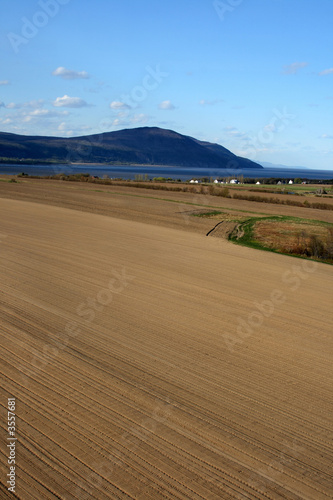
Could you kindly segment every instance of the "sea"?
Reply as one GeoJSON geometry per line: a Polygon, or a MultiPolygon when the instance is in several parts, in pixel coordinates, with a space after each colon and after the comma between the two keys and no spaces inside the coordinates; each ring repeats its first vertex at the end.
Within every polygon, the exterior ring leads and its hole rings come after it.
{"type": "Polygon", "coordinates": [[[99,177],[120,178],[126,180],[134,180],[141,176],[145,179],[152,179],[155,177],[161,177],[184,181],[206,177],[218,178],[243,176],[249,178],[268,178],[272,177],[276,178],[291,179],[299,178],[304,179],[329,180],[333,180],[333,170],[325,170],[287,167],[283,168],[243,169],[219,169],[180,167],[151,166],[133,165],[126,166],[114,165],[110,166],[97,164],[79,164],[71,165],[65,164],[43,165],[0,164],[0,174],[15,175],[22,173],[39,176],[48,176],[63,173],[67,175],[75,173],[88,173],[91,175],[99,177]]]}

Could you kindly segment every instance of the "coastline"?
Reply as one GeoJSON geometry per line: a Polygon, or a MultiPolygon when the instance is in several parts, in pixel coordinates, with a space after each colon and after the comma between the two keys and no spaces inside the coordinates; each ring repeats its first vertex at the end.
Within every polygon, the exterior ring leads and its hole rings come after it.
{"type": "Polygon", "coordinates": [[[150,178],[157,177],[168,177],[175,180],[179,179],[183,181],[193,178],[211,177],[213,178],[229,176],[230,177],[236,177],[240,175],[250,178],[268,178],[272,177],[277,178],[292,179],[297,178],[308,179],[329,180],[333,179],[333,170],[289,169],[273,169],[263,168],[259,170],[253,169],[209,169],[182,167],[168,167],[140,165],[110,165],[86,163],[79,163],[44,165],[0,164],[0,174],[17,175],[22,172],[28,173],[30,175],[39,175],[44,176],[62,173],[68,174],[71,173],[85,172],[101,177],[107,175],[110,177],[117,177],[125,179],[135,179],[135,175],[146,175],[150,178]]]}

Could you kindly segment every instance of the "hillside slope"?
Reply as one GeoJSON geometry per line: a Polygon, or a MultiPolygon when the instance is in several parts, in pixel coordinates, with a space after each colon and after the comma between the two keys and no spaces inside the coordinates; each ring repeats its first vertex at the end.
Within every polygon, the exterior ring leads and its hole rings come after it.
{"type": "Polygon", "coordinates": [[[141,127],[94,135],[69,138],[34,136],[26,136],[7,133],[0,133],[0,159],[17,159],[21,161],[29,159],[41,161],[51,160],[61,163],[65,162],[94,163],[133,164],[159,165],[189,167],[212,168],[262,168],[261,165],[244,158],[238,157],[228,150],[219,145],[200,141],[173,131],[154,127],[141,127]]]}

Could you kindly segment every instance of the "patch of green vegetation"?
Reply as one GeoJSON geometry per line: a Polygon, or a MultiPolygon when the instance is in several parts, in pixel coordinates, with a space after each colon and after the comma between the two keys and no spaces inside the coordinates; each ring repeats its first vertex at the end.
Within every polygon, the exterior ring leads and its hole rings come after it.
{"type": "Polygon", "coordinates": [[[229,236],[229,240],[237,244],[251,247],[259,249],[268,249],[260,244],[254,239],[253,230],[255,223],[260,220],[270,219],[270,217],[255,217],[244,220],[244,221],[239,223],[238,229],[232,232],[229,236]],[[239,235],[241,231],[244,235],[240,236],[239,235]]]}
{"type": "Polygon", "coordinates": [[[192,216],[199,217],[207,218],[212,217],[216,215],[219,215],[224,213],[225,212],[217,211],[209,211],[211,212],[207,212],[195,213],[191,214],[192,216]]]}
{"type": "Polygon", "coordinates": [[[175,181],[173,179],[169,177],[170,178],[160,177],[154,177],[153,180],[153,182],[171,182],[175,181]]]}
{"type": "MultiPolygon", "coordinates": [[[[270,252],[282,254],[305,259],[314,259],[321,262],[333,265],[331,253],[327,253],[327,249],[324,249],[323,242],[314,234],[309,235],[316,248],[321,247],[322,255],[320,253],[312,255],[282,251],[264,244],[256,239],[254,232],[255,226],[258,221],[263,221],[267,220],[280,223],[287,222],[295,223],[306,228],[306,226],[313,225],[325,227],[330,229],[331,239],[333,234],[333,224],[328,222],[309,219],[305,219],[289,216],[270,216],[266,217],[253,217],[249,218],[244,221],[239,223],[238,227],[229,236],[229,240],[236,244],[270,252]]],[[[332,242],[328,243],[332,246],[332,242]]],[[[333,251],[331,248],[329,252],[333,251]]]]}
{"type": "Polygon", "coordinates": [[[2,179],[1,177],[0,181],[2,182],[13,183],[17,183],[21,181],[17,181],[15,178],[7,179],[2,179]]]}

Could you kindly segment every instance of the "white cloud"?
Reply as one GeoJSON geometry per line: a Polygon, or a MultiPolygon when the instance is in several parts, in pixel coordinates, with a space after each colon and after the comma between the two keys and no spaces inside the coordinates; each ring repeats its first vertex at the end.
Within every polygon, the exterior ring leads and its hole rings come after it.
{"type": "Polygon", "coordinates": [[[30,121],[38,122],[41,120],[53,118],[61,116],[66,116],[68,115],[68,111],[64,111],[60,112],[55,111],[46,109],[36,109],[33,111],[28,112],[22,111],[24,112],[18,112],[21,113],[17,116],[24,122],[32,122],[30,121]]]}
{"type": "Polygon", "coordinates": [[[159,105],[159,109],[166,110],[174,110],[175,108],[175,106],[170,102],[172,101],[167,100],[166,101],[162,101],[159,105]]]}
{"type": "Polygon", "coordinates": [[[53,130],[53,134],[59,135],[64,136],[70,137],[72,136],[85,135],[93,129],[89,126],[83,125],[84,126],[72,127],[67,123],[63,121],[53,130]]]}
{"type": "Polygon", "coordinates": [[[112,101],[110,104],[110,108],[113,109],[117,110],[122,109],[131,109],[131,107],[125,103],[124,102],[116,101],[112,101]]]}
{"type": "Polygon", "coordinates": [[[319,75],[321,76],[330,75],[328,74],[333,74],[333,68],[328,68],[330,69],[326,69],[320,72],[319,75]]]}
{"type": "Polygon", "coordinates": [[[20,107],[21,107],[21,105],[13,103],[12,101],[11,103],[7,104],[6,107],[8,109],[16,109],[20,107]]]}
{"type": "Polygon", "coordinates": [[[103,124],[103,128],[109,129],[109,128],[113,126],[116,127],[122,126],[126,126],[130,124],[129,113],[128,111],[121,111],[117,113],[117,118],[116,118],[111,121],[107,121],[107,123],[103,124]]]}
{"type": "Polygon", "coordinates": [[[309,65],[308,64],[307,62],[296,62],[289,65],[285,65],[284,68],[283,73],[286,74],[295,74],[301,69],[309,65]]]}
{"type": "Polygon", "coordinates": [[[57,97],[55,101],[53,102],[53,106],[58,107],[62,107],[79,108],[84,107],[88,105],[83,99],[76,97],[71,97],[67,95],[62,96],[64,97],[57,97]]]}
{"type": "Polygon", "coordinates": [[[31,101],[23,103],[16,103],[12,102],[6,105],[5,107],[8,109],[14,109],[31,108],[35,109],[40,108],[42,108],[44,104],[44,101],[42,100],[35,100],[31,101]]]}
{"type": "Polygon", "coordinates": [[[139,114],[137,114],[132,117],[131,116],[130,122],[133,123],[146,123],[149,121],[150,117],[147,115],[143,113],[139,114]]]}
{"type": "Polygon", "coordinates": [[[45,109],[36,109],[30,113],[30,116],[44,116],[49,115],[52,113],[49,110],[45,109]]]}
{"type": "Polygon", "coordinates": [[[0,81],[0,86],[9,85],[10,84],[9,80],[4,80],[0,81]]]}
{"type": "Polygon", "coordinates": [[[44,103],[44,100],[40,99],[41,100],[34,100],[27,102],[23,104],[24,107],[33,108],[39,108],[43,107],[44,103]]]}
{"type": "Polygon", "coordinates": [[[67,69],[64,67],[59,67],[51,73],[55,76],[59,76],[62,78],[67,80],[80,79],[86,79],[90,78],[90,75],[85,71],[81,71],[79,72],[67,69]]]}
{"type": "Polygon", "coordinates": [[[60,112],[52,110],[44,109],[37,109],[28,113],[28,116],[35,117],[51,117],[66,116],[70,113],[67,111],[62,111],[60,112]]]}
{"type": "Polygon", "coordinates": [[[23,109],[19,109],[11,113],[11,115],[7,115],[7,117],[18,123],[31,123],[38,124],[42,127],[45,127],[46,124],[50,122],[55,118],[63,117],[69,115],[69,111],[65,110],[58,111],[53,109],[51,110],[43,108],[30,109],[24,108],[23,109]]]}
{"type": "Polygon", "coordinates": [[[333,139],[333,135],[331,134],[323,134],[321,137],[321,138],[326,139],[333,139]]]}
{"type": "Polygon", "coordinates": [[[143,113],[139,114],[135,114],[131,116],[127,113],[124,113],[120,112],[119,114],[118,112],[118,117],[113,120],[111,124],[111,126],[116,127],[122,126],[123,127],[129,126],[135,124],[143,124],[147,123],[150,119],[151,118],[150,116],[143,113]]]}
{"type": "Polygon", "coordinates": [[[67,125],[66,122],[61,122],[57,128],[57,132],[58,130],[60,132],[62,136],[69,136],[73,135],[73,130],[70,130],[67,125]]]}
{"type": "Polygon", "coordinates": [[[226,131],[227,135],[233,138],[237,138],[247,140],[248,138],[247,134],[240,132],[237,128],[230,126],[226,127],[223,129],[226,131]]]}
{"type": "Polygon", "coordinates": [[[36,126],[43,130],[47,130],[54,120],[59,118],[64,119],[64,117],[69,115],[69,110],[64,110],[48,109],[44,107],[44,100],[34,100],[23,103],[10,103],[4,106],[8,111],[7,115],[4,116],[5,120],[1,120],[3,124],[11,124],[11,130],[20,133],[31,133],[31,126],[36,126]],[[24,124],[29,125],[29,128],[25,128],[24,124]],[[13,124],[20,124],[19,128],[13,124]]]}
{"type": "Polygon", "coordinates": [[[209,105],[213,105],[224,102],[222,99],[218,99],[210,101],[208,100],[203,99],[199,101],[199,104],[203,106],[209,105]]]}
{"type": "Polygon", "coordinates": [[[4,102],[0,101],[0,108],[2,107],[6,107],[5,106],[4,102]]]}
{"type": "Polygon", "coordinates": [[[61,122],[59,126],[58,125],[58,130],[61,131],[62,131],[66,130],[67,126],[66,122],[61,122]]]}

